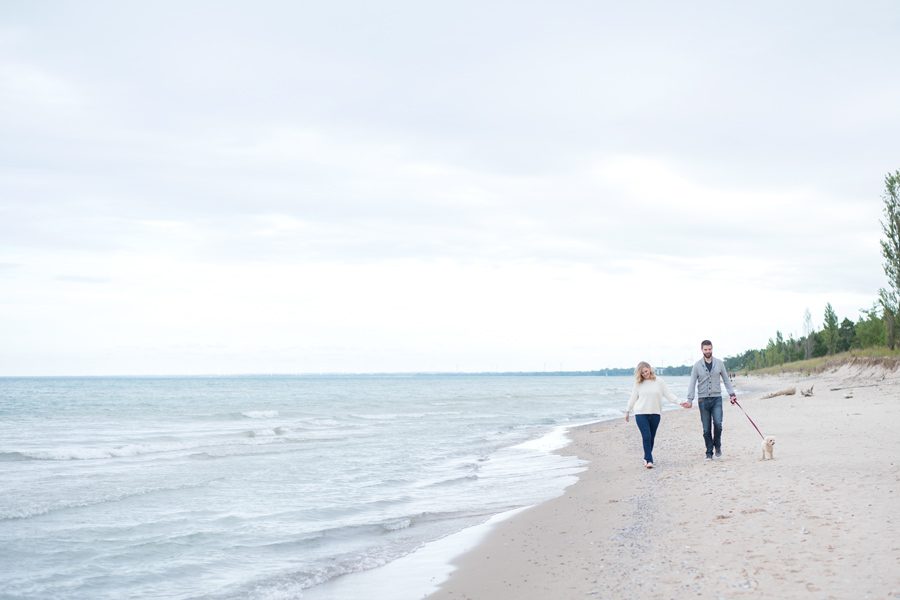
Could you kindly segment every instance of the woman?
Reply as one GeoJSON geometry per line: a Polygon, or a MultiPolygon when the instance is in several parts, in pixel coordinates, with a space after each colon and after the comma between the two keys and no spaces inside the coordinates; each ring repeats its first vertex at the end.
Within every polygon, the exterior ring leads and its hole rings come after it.
{"type": "Polygon", "coordinates": [[[647,362],[641,361],[635,369],[635,377],[636,381],[629,400],[625,416],[626,423],[628,422],[630,413],[634,410],[636,423],[642,435],[645,467],[649,469],[653,468],[653,460],[652,453],[657,429],[660,421],[661,403],[663,397],[675,404],[681,405],[679,401],[668,389],[663,381],[657,378],[651,366],[647,362]]]}

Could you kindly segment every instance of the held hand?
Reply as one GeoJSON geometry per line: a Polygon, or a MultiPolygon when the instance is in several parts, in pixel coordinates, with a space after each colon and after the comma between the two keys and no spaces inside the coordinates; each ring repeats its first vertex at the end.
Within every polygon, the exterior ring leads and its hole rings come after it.
{"type": "Polygon", "coordinates": [[[692,407],[692,403],[687,401],[685,401],[680,404],[683,408],[688,409],[692,407]]]}

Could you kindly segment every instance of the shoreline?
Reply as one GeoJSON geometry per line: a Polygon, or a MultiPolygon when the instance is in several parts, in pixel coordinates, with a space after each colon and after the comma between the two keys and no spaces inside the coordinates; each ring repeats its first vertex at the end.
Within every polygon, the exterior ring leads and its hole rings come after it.
{"type": "Polygon", "coordinates": [[[697,408],[664,412],[654,451],[657,467],[649,471],[642,466],[640,436],[633,424],[617,419],[571,428],[571,444],[558,452],[585,459],[589,466],[561,496],[534,506],[493,526],[477,546],[452,561],[455,569],[429,600],[481,600],[569,598],[812,598],[900,598],[900,537],[894,512],[900,502],[900,437],[883,425],[900,419],[900,375],[887,369],[844,367],[824,374],[741,377],[736,381],[739,401],[764,433],[776,436],[775,461],[761,461],[760,437],[739,408],[724,403],[723,458],[706,462],[697,408]],[[793,386],[798,394],[764,399],[760,395],[793,386]],[[802,397],[798,391],[815,385],[813,397],[802,397]]]}
{"type": "Polygon", "coordinates": [[[355,600],[359,598],[407,599],[424,598],[436,591],[455,569],[454,560],[475,548],[491,533],[496,525],[562,494],[577,481],[577,477],[588,467],[572,453],[565,451],[572,443],[571,431],[576,428],[607,422],[609,420],[567,425],[557,425],[546,431],[540,437],[521,442],[509,448],[529,448],[560,457],[572,457],[576,463],[570,467],[578,470],[570,476],[573,481],[560,488],[554,496],[537,500],[533,503],[507,509],[489,516],[485,520],[426,543],[406,555],[371,569],[347,573],[316,586],[303,590],[303,598],[311,600],[355,600]]]}

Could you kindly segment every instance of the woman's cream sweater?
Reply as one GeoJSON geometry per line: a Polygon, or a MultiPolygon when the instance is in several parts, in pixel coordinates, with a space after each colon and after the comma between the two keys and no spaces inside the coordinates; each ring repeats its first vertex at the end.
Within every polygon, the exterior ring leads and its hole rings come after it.
{"type": "Polygon", "coordinates": [[[665,384],[660,378],[655,379],[647,379],[635,384],[630,397],[626,413],[643,414],[660,414],[662,407],[662,398],[664,397],[675,404],[679,404],[679,401],[675,395],[670,392],[665,384]]]}

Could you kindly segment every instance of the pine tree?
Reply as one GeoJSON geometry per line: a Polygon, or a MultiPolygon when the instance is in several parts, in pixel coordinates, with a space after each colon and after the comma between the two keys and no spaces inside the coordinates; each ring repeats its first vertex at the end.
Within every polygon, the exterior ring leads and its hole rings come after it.
{"type": "Polygon", "coordinates": [[[900,299],[900,169],[893,173],[889,173],[885,178],[885,192],[882,197],[884,204],[884,220],[881,221],[884,237],[881,241],[882,252],[884,259],[883,267],[888,280],[888,287],[879,290],[879,297],[883,309],[886,328],[886,341],[892,351],[895,346],[895,320],[898,313],[898,299],[900,299]]]}
{"type": "Polygon", "coordinates": [[[822,332],[827,349],[827,353],[831,355],[835,353],[838,345],[838,339],[839,331],[838,318],[831,304],[827,303],[825,308],[823,328],[822,332]]]}

